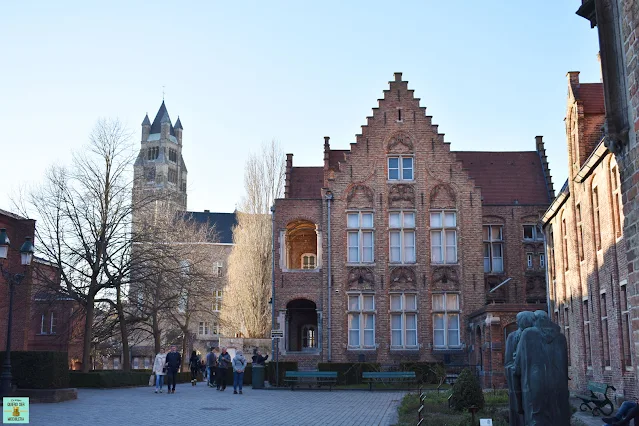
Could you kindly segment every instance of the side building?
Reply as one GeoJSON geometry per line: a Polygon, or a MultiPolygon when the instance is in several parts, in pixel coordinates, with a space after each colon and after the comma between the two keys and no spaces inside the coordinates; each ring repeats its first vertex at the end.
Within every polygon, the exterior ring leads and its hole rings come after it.
{"type": "Polygon", "coordinates": [[[503,371],[504,334],[513,328],[515,313],[525,309],[546,309],[544,237],[537,223],[555,195],[541,137],[536,140],[536,150],[524,152],[454,152],[398,72],[349,150],[332,150],[328,136],[324,142],[324,165],[319,167],[293,167],[293,153],[286,156],[285,198],[276,200],[274,217],[275,259],[275,328],[285,331],[279,350],[282,359],[297,361],[300,368],[313,369],[320,362],[376,362],[384,368],[397,368],[401,362],[443,362],[451,370],[472,365],[486,386],[505,386],[503,371]]]}
{"type": "Polygon", "coordinates": [[[568,77],[568,95],[565,121],[569,163],[569,178],[543,218],[543,224],[548,240],[550,307],[554,320],[562,327],[569,345],[571,387],[577,391],[585,390],[588,381],[604,382],[616,387],[619,397],[636,397],[633,345],[632,341],[626,243],[623,232],[624,214],[618,165],[615,156],[605,147],[605,135],[602,130],[605,119],[603,83],[580,83],[578,72],[569,72],[568,77]]]}

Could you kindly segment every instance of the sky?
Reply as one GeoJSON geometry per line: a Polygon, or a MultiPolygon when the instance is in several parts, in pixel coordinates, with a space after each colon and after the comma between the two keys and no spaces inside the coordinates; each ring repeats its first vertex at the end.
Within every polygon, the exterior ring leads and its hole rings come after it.
{"type": "Polygon", "coordinates": [[[396,71],[401,73],[454,150],[535,150],[535,136],[543,134],[556,193],[567,177],[567,158],[564,122],[568,71],[581,71],[581,82],[600,82],[597,34],[588,21],[576,15],[580,0],[502,1],[337,1],[305,2],[301,1],[103,2],[43,1],[4,3],[0,39],[3,51],[0,61],[0,120],[3,181],[0,187],[0,209],[11,210],[19,187],[28,189],[41,182],[48,166],[71,163],[71,153],[80,151],[99,117],[118,118],[132,131],[132,144],[139,149],[142,120],[147,111],[152,121],[164,97],[171,119],[183,122],[183,155],[188,171],[188,210],[233,211],[243,192],[243,168],[248,152],[258,152],[261,144],[277,140],[284,152],[294,153],[295,166],[322,166],[324,136],[330,136],[332,149],[348,149],[396,71]]]}

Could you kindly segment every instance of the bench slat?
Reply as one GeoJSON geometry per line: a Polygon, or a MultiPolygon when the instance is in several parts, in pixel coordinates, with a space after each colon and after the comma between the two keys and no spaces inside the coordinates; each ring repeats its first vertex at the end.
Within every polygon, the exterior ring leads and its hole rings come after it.
{"type": "Polygon", "coordinates": [[[588,385],[588,390],[599,393],[605,395],[608,386],[605,384],[597,382],[589,382],[588,385]]]}
{"type": "Polygon", "coordinates": [[[285,377],[290,378],[337,378],[337,372],[331,372],[299,371],[286,371],[285,377]]]}
{"type": "Polygon", "coordinates": [[[363,372],[362,375],[363,378],[371,379],[376,378],[416,378],[415,372],[363,372]]]}

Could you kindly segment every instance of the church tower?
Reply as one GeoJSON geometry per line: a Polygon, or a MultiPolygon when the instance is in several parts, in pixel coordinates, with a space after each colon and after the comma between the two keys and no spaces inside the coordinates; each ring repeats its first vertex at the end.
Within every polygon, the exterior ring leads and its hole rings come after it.
{"type": "Polygon", "coordinates": [[[164,100],[151,124],[147,113],[142,123],[141,144],[139,153],[134,165],[134,204],[133,222],[134,228],[145,222],[151,226],[160,214],[168,214],[172,216],[178,211],[186,211],[187,203],[186,187],[187,183],[187,171],[182,154],[182,135],[183,129],[179,116],[174,126],[171,121],[164,100]]]}

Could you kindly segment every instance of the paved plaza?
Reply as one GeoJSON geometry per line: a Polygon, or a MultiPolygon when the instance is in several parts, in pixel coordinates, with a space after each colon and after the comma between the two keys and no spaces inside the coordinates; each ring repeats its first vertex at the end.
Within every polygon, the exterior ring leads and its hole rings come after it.
{"type": "Polygon", "coordinates": [[[32,404],[30,408],[30,424],[35,425],[95,426],[106,425],[128,426],[202,424],[274,426],[279,425],[368,426],[393,424],[397,417],[397,408],[405,392],[364,391],[286,390],[253,390],[249,387],[244,389],[244,395],[234,395],[231,387],[222,393],[200,383],[195,388],[188,384],[178,385],[176,393],[171,395],[165,394],[154,394],[151,387],[101,390],[97,389],[78,389],[78,400],[54,404],[32,404]]]}

